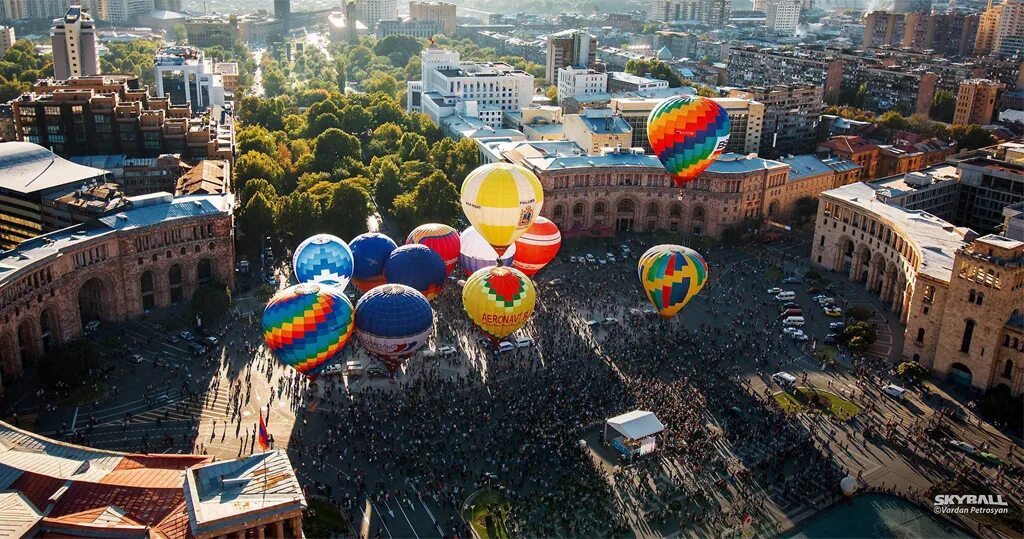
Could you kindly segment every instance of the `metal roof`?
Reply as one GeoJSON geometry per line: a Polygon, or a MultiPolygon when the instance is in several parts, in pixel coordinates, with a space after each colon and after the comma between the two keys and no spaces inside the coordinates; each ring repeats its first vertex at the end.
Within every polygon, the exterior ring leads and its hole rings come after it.
{"type": "Polygon", "coordinates": [[[785,164],[778,161],[760,158],[754,155],[745,155],[729,152],[723,154],[706,169],[708,172],[729,174],[755,172],[753,171],[772,169],[785,166],[785,164]]]}
{"type": "Polygon", "coordinates": [[[16,492],[0,492],[0,537],[11,537],[15,538],[31,536],[30,532],[44,516],[23,494],[16,492]]]}
{"type": "Polygon", "coordinates": [[[102,179],[107,171],[82,165],[65,160],[43,147],[33,143],[16,141],[0,143],[0,188],[25,194],[38,192],[78,183],[96,178],[102,179]]]}
{"type": "Polygon", "coordinates": [[[611,427],[624,436],[631,439],[637,439],[646,437],[655,434],[664,430],[664,426],[653,412],[647,411],[636,410],[631,412],[614,417],[607,420],[607,425],[611,427]]]}

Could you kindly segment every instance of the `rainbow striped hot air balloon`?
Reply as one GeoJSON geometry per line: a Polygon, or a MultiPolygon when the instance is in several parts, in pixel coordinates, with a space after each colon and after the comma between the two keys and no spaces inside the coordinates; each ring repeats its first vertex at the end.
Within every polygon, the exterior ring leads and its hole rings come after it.
{"type": "Polygon", "coordinates": [[[523,326],[532,316],[536,300],[536,291],[533,282],[525,275],[515,268],[491,266],[477,271],[467,280],[463,290],[463,304],[467,313],[480,329],[495,339],[500,339],[508,336],[523,326]]]}
{"type": "Polygon", "coordinates": [[[708,277],[708,266],[700,254],[689,248],[677,245],[658,245],[651,248],[640,257],[638,268],[640,280],[650,302],[662,317],[670,318],[680,311],[706,284],[708,277]]]}
{"type": "Polygon", "coordinates": [[[428,223],[417,227],[411,231],[407,238],[406,244],[423,244],[438,254],[444,260],[446,276],[450,276],[454,270],[458,261],[460,250],[460,235],[455,229],[447,225],[435,223],[428,223]]]}
{"type": "Polygon", "coordinates": [[[491,163],[476,168],[466,177],[461,190],[462,207],[469,221],[480,234],[500,255],[521,236],[525,233],[540,213],[543,205],[543,190],[539,179],[529,170],[521,166],[509,163],[491,163]]]}
{"type": "Polygon", "coordinates": [[[653,150],[679,187],[695,179],[724,152],[729,138],[731,123],[726,110],[712,99],[693,95],[683,95],[668,98],[653,109],[648,118],[648,137],[653,150]]]}
{"type": "Polygon", "coordinates": [[[288,288],[279,292],[270,299],[263,313],[262,322],[265,342],[279,360],[307,377],[314,378],[325,368],[330,360],[346,345],[354,330],[354,309],[347,297],[336,287],[311,283],[303,283],[288,288]]]}

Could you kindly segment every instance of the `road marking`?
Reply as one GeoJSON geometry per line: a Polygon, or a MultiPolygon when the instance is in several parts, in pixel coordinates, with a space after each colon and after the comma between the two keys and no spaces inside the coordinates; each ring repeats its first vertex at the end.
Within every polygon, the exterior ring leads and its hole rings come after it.
{"type": "MultiPolygon", "coordinates": [[[[393,539],[393,535],[392,535],[383,518],[379,518],[381,525],[385,531],[388,535],[389,539],[393,539]]],[[[369,497],[367,499],[370,503],[374,510],[379,513],[380,511],[369,497]]]]}
{"type": "Polygon", "coordinates": [[[73,432],[75,431],[75,427],[79,410],[79,407],[76,406],[71,424],[70,431],[73,432]]]}
{"type": "Polygon", "coordinates": [[[410,520],[404,510],[400,501],[396,499],[396,503],[398,506],[415,538],[415,539],[419,539],[419,535],[416,532],[415,528],[412,524],[410,520]]]}

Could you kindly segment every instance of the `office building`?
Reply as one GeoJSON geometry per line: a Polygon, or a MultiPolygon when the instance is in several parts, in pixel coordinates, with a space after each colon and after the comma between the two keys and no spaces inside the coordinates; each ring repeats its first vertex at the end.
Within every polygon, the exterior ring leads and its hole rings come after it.
{"type": "Polygon", "coordinates": [[[166,11],[179,13],[183,11],[183,0],[154,0],[154,10],[161,11],[166,11]]]}
{"type": "Polygon", "coordinates": [[[800,10],[800,2],[797,0],[770,0],[765,7],[766,20],[765,25],[768,30],[776,35],[785,36],[791,36],[795,35],[799,24],[800,10]]]}
{"type": "Polygon", "coordinates": [[[62,190],[58,190],[42,197],[42,223],[44,232],[55,231],[92,220],[127,205],[127,198],[117,183],[93,181],[93,182],[75,186],[70,186],[62,190]]]}
{"type": "Polygon", "coordinates": [[[16,40],[14,27],[0,26],[0,56],[5,55],[8,50],[13,46],[16,40]]]}
{"type": "Polygon", "coordinates": [[[408,5],[410,18],[421,21],[433,21],[440,25],[440,33],[454,38],[457,29],[456,6],[454,3],[431,1],[423,1],[411,0],[408,5]]]}
{"type": "Polygon", "coordinates": [[[818,144],[815,151],[841,157],[845,159],[856,163],[861,166],[861,181],[876,179],[881,150],[878,146],[865,140],[859,136],[846,135],[833,137],[827,141],[818,144]]]}
{"type": "Polygon", "coordinates": [[[567,30],[552,34],[547,37],[547,51],[545,77],[549,84],[557,85],[557,78],[558,70],[565,67],[588,68],[597,68],[597,56],[598,42],[596,37],[581,30],[567,30]]]}
{"type": "Polygon", "coordinates": [[[380,20],[397,19],[398,15],[397,6],[397,0],[355,0],[357,20],[363,23],[369,28],[373,29],[380,20]]]}
{"type": "Polygon", "coordinates": [[[924,169],[893,175],[869,182],[876,191],[876,197],[882,202],[908,210],[925,212],[948,221],[954,219],[957,203],[957,196],[959,188],[959,172],[954,164],[942,163],[924,169]]]}
{"type": "Polygon", "coordinates": [[[175,192],[176,181],[192,168],[180,158],[179,154],[166,154],[155,157],[130,157],[123,155],[95,155],[73,156],[68,159],[77,164],[107,171],[107,179],[119,185],[124,194],[130,197],[159,192],[175,192]]]}
{"type": "Polygon", "coordinates": [[[84,0],[81,5],[87,9],[95,20],[107,22],[116,25],[128,25],[134,23],[137,17],[153,11],[156,7],[155,0],[84,0]]]}
{"type": "Polygon", "coordinates": [[[106,171],[76,164],[65,160],[40,145],[24,142],[0,142],[0,231],[0,251],[10,249],[21,242],[42,234],[45,230],[43,222],[43,200],[58,192],[63,193],[69,189],[93,182],[103,182],[106,171]]]}
{"type": "Polygon", "coordinates": [[[534,76],[503,62],[461,62],[459,52],[440,49],[427,48],[421,52],[422,81],[408,81],[406,110],[426,113],[439,126],[442,118],[457,114],[479,119],[492,128],[502,127],[503,113],[517,111],[532,104],[534,85],[534,76]]]}
{"type": "Polygon", "coordinates": [[[1003,216],[1004,218],[1002,230],[1002,235],[1011,239],[1019,241],[1024,241],[1024,202],[1008,206],[1003,209],[1003,216]]]}
{"type": "Polygon", "coordinates": [[[63,18],[54,20],[54,25],[51,29],[51,40],[53,52],[54,77],[58,79],[67,79],[73,77],[84,77],[100,74],[100,68],[95,25],[90,15],[82,11],[81,6],[75,5],[68,8],[63,18]]]}
{"type": "MultiPolygon", "coordinates": [[[[726,110],[731,122],[731,131],[726,151],[744,155],[757,154],[760,146],[764,114],[764,106],[761,102],[737,98],[712,98],[726,110]]],[[[647,134],[647,124],[651,110],[664,100],[663,98],[627,97],[618,97],[610,100],[609,107],[619,116],[629,124],[632,130],[631,148],[643,148],[646,153],[653,154],[647,134]]]]}
{"type": "Polygon", "coordinates": [[[609,79],[609,74],[586,68],[577,68],[568,66],[559,69],[557,77],[557,97],[559,101],[588,94],[598,94],[608,91],[609,79]]]}
{"type": "MultiPolygon", "coordinates": [[[[0,0],[0,20],[16,20],[28,17],[25,5],[26,0],[0,0]]],[[[60,13],[64,13],[63,9],[60,13]]],[[[66,9],[67,6],[62,6],[66,9]]]]}
{"type": "Polygon", "coordinates": [[[651,20],[661,22],[686,21],[699,21],[705,25],[714,27],[724,25],[728,22],[730,10],[729,0],[653,0],[649,16],[651,20]]]}
{"type": "Polygon", "coordinates": [[[960,181],[955,222],[959,225],[966,226],[981,233],[994,233],[1000,230],[1003,220],[1003,207],[1024,202],[1024,163],[993,157],[978,157],[966,159],[957,163],[960,181]]]}
{"type": "Polygon", "coordinates": [[[632,140],[632,129],[626,121],[617,115],[609,108],[586,108],[579,114],[567,114],[562,117],[565,139],[573,141],[586,152],[591,155],[598,155],[603,148],[630,147],[632,140]]]}
{"type": "Polygon", "coordinates": [[[619,71],[612,71],[607,73],[607,91],[610,93],[633,92],[644,92],[669,88],[669,81],[642,76],[635,75],[619,71]]]}
{"type": "Polygon", "coordinates": [[[883,11],[874,11],[867,14],[864,20],[864,32],[862,48],[875,48],[884,47],[910,49],[917,51],[934,51],[935,55],[948,56],[968,56],[973,54],[978,31],[979,15],[960,12],[936,13],[921,12],[897,13],[883,11]]]}
{"type": "Polygon", "coordinates": [[[983,79],[971,79],[961,82],[956,99],[956,106],[953,118],[953,125],[960,124],[964,125],[971,124],[986,125],[992,122],[996,103],[1000,93],[1006,87],[1001,83],[983,79]]]}
{"type": "Polygon", "coordinates": [[[206,15],[198,17],[189,17],[184,20],[189,45],[204,48],[215,46],[230,48],[239,40],[251,44],[264,44],[270,41],[280,39],[284,32],[284,24],[282,20],[266,16],[265,12],[256,14],[226,16],[214,15],[206,15]]]}
{"type": "Polygon", "coordinates": [[[14,0],[10,3],[13,8],[17,3],[24,18],[51,20],[65,15],[71,3],[69,0],[20,0],[22,1],[14,0]]]}
{"type": "Polygon", "coordinates": [[[168,97],[171,105],[179,105],[190,104],[193,111],[200,111],[212,106],[222,106],[226,103],[223,76],[214,67],[214,63],[206,59],[203,50],[190,46],[163,47],[157,51],[154,61],[154,71],[157,97],[168,97]]]}
{"type": "Polygon", "coordinates": [[[763,104],[764,111],[758,155],[775,158],[781,155],[807,153],[817,140],[820,116],[824,108],[823,89],[816,86],[773,86],[771,87],[756,87],[730,91],[729,96],[752,100],[763,104]]]}
{"type": "Polygon", "coordinates": [[[40,144],[63,156],[124,154],[133,157],[153,157],[168,153],[178,153],[188,159],[218,158],[231,160],[234,146],[233,117],[230,112],[216,107],[201,114],[194,114],[186,105],[171,105],[169,98],[151,97],[145,87],[140,87],[135,76],[111,75],[62,80],[46,79],[38,81],[32,90],[12,101],[15,125],[19,140],[40,144]]]}
{"type": "Polygon", "coordinates": [[[411,18],[403,19],[387,19],[378,21],[375,34],[378,38],[382,38],[392,35],[400,35],[412,37],[420,39],[428,39],[441,33],[441,26],[439,22],[431,20],[422,20],[411,18]]]}
{"type": "Polygon", "coordinates": [[[816,222],[811,261],[823,268],[844,273],[880,298],[906,324],[902,359],[920,363],[934,374],[968,390],[986,390],[1003,384],[1015,395],[1024,391],[1024,369],[1019,368],[1024,357],[1024,318],[1019,310],[1024,301],[1024,243],[997,235],[980,236],[921,210],[910,210],[884,202],[870,184],[855,183],[822,193],[816,222]]]}
{"type": "Polygon", "coordinates": [[[741,87],[807,84],[823,87],[825,100],[832,104],[838,99],[843,81],[844,66],[842,61],[819,53],[815,50],[804,47],[793,49],[779,49],[758,47],[751,45],[730,48],[728,60],[728,85],[741,87]]]}
{"type": "Polygon", "coordinates": [[[1010,56],[1019,55],[1024,37],[1024,0],[1003,0],[996,5],[992,0],[988,0],[987,9],[981,14],[975,47],[975,53],[979,55],[1010,56]]]}
{"type": "Polygon", "coordinates": [[[291,0],[274,0],[274,17],[282,22],[284,26],[284,32],[288,33],[291,16],[291,0]]]}

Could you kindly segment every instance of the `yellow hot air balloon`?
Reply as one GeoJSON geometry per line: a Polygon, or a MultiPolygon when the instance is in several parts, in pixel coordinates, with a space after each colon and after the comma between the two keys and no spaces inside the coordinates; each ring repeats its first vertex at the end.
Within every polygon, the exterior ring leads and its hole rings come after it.
{"type": "Polygon", "coordinates": [[[522,236],[540,214],[543,203],[543,190],[539,179],[529,170],[521,166],[509,163],[491,163],[476,168],[466,177],[461,190],[462,207],[469,221],[481,235],[500,255],[521,236],[522,236]]]}
{"type": "Polygon", "coordinates": [[[536,291],[533,282],[524,274],[515,268],[490,266],[479,270],[468,278],[463,289],[463,302],[465,310],[473,321],[486,333],[497,340],[508,336],[523,326],[533,314],[536,300],[536,291]]]}

